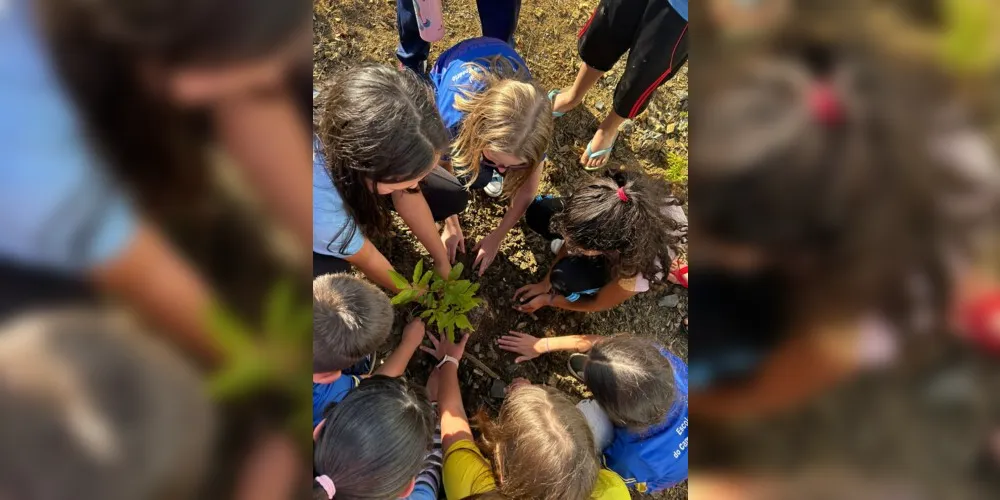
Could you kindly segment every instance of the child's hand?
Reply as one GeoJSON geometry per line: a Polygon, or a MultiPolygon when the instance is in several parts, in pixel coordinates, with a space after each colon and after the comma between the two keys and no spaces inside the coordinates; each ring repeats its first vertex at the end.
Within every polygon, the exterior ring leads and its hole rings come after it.
{"type": "Polygon", "coordinates": [[[511,330],[510,335],[503,335],[498,341],[500,349],[520,355],[515,359],[515,363],[519,363],[533,359],[547,352],[543,341],[531,335],[511,330]]]}
{"type": "Polygon", "coordinates": [[[421,350],[433,356],[439,361],[447,355],[451,356],[457,360],[461,360],[464,354],[464,349],[469,337],[467,333],[457,344],[453,343],[448,339],[446,335],[442,335],[437,339],[431,332],[427,332],[427,337],[435,348],[432,349],[422,345],[420,347],[421,350]]]}
{"type": "Polygon", "coordinates": [[[546,294],[551,291],[551,283],[547,280],[537,283],[526,285],[518,289],[513,296],[515,302],[523,302],[534,298],[540,295],[546,294]]]}
{"type": "Polygon", "coordinates": [[[419,318],[415,318],[404,327],[402,334],[402,343],[414,346],[420,345],[423,339],[425,332],[425,323],[419,318]]]}
{"type": "Polygon", "coordinates": [[[549,294],[545,294],[536,296],[526,303],[514,306],[514,309],[520,312],[529,314],[548,306],[552,305],[552,301],[554,300],[554,296],[549,294]]]}

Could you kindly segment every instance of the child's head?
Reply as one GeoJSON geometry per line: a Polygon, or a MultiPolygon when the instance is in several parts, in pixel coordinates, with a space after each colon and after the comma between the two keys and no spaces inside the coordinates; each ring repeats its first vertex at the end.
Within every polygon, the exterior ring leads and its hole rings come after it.
{"type": "Polygon", "coordinates": [[[380,290],[368,282],[346,274],[327,274],[315,278],[313,284],[313,332],[314,373],[334,372],[348,368],[379,347],[390,334],[393,321],[393,311],[389,298],[380,290]]]}
{"type": "Polygon", "coordinates": [[[438,163],[449,142],[448,133],[437,111],[431,87],[412,72],[402,72],[386,66],[365,66],[343,70],[333,76],[317,97],[318,113],[314,129],[322,144],[327,170],[353,218],[368,236],[381,235],[390,228],[391,216],[383,196],[395,191],[416,189],[418,184],[438,163]]]}
{"type": "Polygon", "coordinates": [[[504,195],[509,196],[522,186],[533,172],[540,167],[553,135],[553,121],[550,102],[543,88],[529,79],[523,67],[515,70],[507,59],[495,58],[488,68],[470,62],[475,78],[485,84],[485,89],[478,93],[468,91],[457,97],[455,107],[466,114],[459,133],[452,144],[453,160],[457,172],[470,172],[470,183],[475,180],[484,156],[505,174],[504,195]]]}
{"type": "Polygon", "coordinates": [[[588,255],[603,254],[614,264],[614,270],[620,277],[630,277],[641,271],[647,279],[652,280],[663,274],[663,268],[669,265],[668,249],[677,239],[669,233],[675,223],[663,213],[668,196],[663,185],[640,172],[620,171],[613,174],[588,178],[566,201],[565,210],[553,217],[552,229],[564,238],[568,253],[588,255]]]}
{"type": "Polygon", "coordinates": [[[204,471],[209,470],[213,431],[212,410],[197,372],[150,332],[97,312],[65,311],[34,314],[0,325],[0,450],[0,498],[29,500],[67,498],[83,500],[112,500],[161,498],[165,491],[172,491],[176,498],[188,498],[203,485],[204,471]]]}
{"type": "MultiPolygon", "coordinates": [[[[318,477],[327,477],[336,489],[336,500],[387,500],[404,497],[408,495],[432,445],[435,422],[435,414],[424,389],[408,384],[404,379],[377,375],[364,380],[339,403],[331,405],[326,411],[314,447],[314,468],[318,477]]],[[[330,497],[318,482],[314,487],[314,498],[326,500],[330,497]]]]}
{"type": "Polygon", "coordinates": [[[616,336],[598,343],[591,349],[584,371],[585,383],[597,402],[616,426],[637,430],[643,430],[664,421],[678,396],[671,364],[661,353],[658,346],[650,339],[627,336],[616,336]]]}
{"type": "Polygon", "coordinates": [[[499,418],[495,423],[480,417],[483,445],[492,457],[495,475],[499,483],[499,493],[509,498],[532,498],[550,500],[572,500],[589,498],[595,485],[600,467],[594,448],[594,439],[583,415],[566,396],[549,387],[529,385],[517,388],[508,395],[501,408],[499,418]]]}

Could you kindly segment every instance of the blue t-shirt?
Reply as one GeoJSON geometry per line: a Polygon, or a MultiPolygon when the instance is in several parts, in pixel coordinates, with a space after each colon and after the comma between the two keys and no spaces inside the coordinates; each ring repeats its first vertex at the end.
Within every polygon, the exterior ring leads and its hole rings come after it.
{"type": "Polygon", "coordinates": [[[686,20],[688,20],[688,0],[669,0],[670,4],[677,13],[686,20]]]}
{"type": "Polygon", "coordinates": [[[654,492],[661,491],[677,484],[686,479],[688,474],[688,386],[687,365],[680,359],[661,347],[661,353],[671,364],[678,393],[678,397],[663,423],[641,433],[635,433],[623,428],[615,428],[612,443],[603,451],[606,466],[621,476],[631,488],[641,492],[654,492]]]}
{"type": "Polygon", "coordinates": [[[339,191],[335,187],[325,167],[325,159],[319,138],[313,137],[313,252],[343,258],[354,255],[362,248],[364,237],[360,229],[347,211],[339,191]]]}
{"type": "Polygon", "coordinates": [[[508,60],[516,70],[523,68],[527,73],[528,69],[526,63],[512,47],[502,40],[486,37],[480,37],[463,41],[443,52],[434,65],[429,76],[435,90],[435,101],[440,115],[452,138],[457,136],[465,114],[455,108],[455,98],[465,91],[479,92],[483,90],[483,84],[472,78],[475,71],[468,63],[476,63],[488,69],[490,59],[500,56],[508,60]]]}
{"type": "Polygon", "coordinates": [[[345,374],[333,382],[326,384],[313,383],[313,428],[322,421],[324,411],[330,403],[338,403],[342,401],[350,391],[357,387],[360,382],[359,378],[355,376],[345,374]]]}
{"type": "Polygon", "coordinates": [[[108,176],[102,163],[88,141],[84,127],[55,72],[34,22],[29,0],[8,0],[0,3],[0,167],[0,259],[78,274],[119,255],[131,240],[136,229],[136,219],[124,195],[108,176]]]}

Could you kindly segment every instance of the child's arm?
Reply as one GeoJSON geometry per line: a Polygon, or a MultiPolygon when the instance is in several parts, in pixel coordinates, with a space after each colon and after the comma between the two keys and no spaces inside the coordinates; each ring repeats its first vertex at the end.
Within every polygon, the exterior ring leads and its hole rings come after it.
{"type": "Polygon", "coordinates": [[[588,352],[595,344],[605,337],[594,335],[576,335],[545,338],[538,338],[521,332],[511,331],[509,335],[502,336],[498,341],[500,348],[520,355],[515,359],[515,363],[519,363],[533,359],[545,353],[557,351],[588,352]]]}
{"type": "Polygon", "coordinates": [[[574,302],[569,301],[565,296],[550,294],[541,294],[515,307],[519,312],[532,313],[544,307],[553,307],[570,311],[585,312],[595,312],[604,311],[616,307],[637,293],[623,289],[617,282],[611,282],[601,288],[595,297],[574,302]]]}
{"type": "Polygon", "coordinates": [[[394,285],[388,272],[394,268],[379,250],[365,237],[360,251],[344,259],[361,270],[364,275],[377,284],[385,288],[394,292],[398,292],[398,288],[394,285]]]}
{"type": "MultiPolygon", "coordinates": [[[[438,406],[441,417],[442,450],[446,453],[452,444],[462,440],[472,440],[473,438],[467,415],[462,400],[458,378],[458,368],[457,363],[447,362],[435,369],[438,373],[438,406]]],[[[424,351],[434,355],[436,359],[443,359],[447,355],[460,361],[463,355],[469,335],[465,335],[457,344],[452,344],[444,334],[437,340],[433,335],[427,334],[435,348],[434,350],[424,347],[420,347],[424,351]]]]}
{"type": "Polygon", "coordinates": [[[425,333],[425,325],[421,319],[417,318],[409,323],[403,330],[402,337],[400,344],[378,369],[375,373],[392,377],[399,377],[403,375],[408,364],[413,355],[420,346],[425,333]]]}
{"type": "Polygon", "coordinates": [[[209,289],[190,265],[180,257],[157,230],[146,224],[140,223],[136,229],[131,241],[120,255],[90,270],[89,275],[98,286],[112,294],[122,297],[145,317],[162,327],[174,342],[209,366],[214,365],[221,361],[220,349],[213,339],[207,322],[213,298],[209,289]]]}
{"type": "Polygon", "coordinates": [[[395,191],[391,196],[397,212],[415,236],[425,248],[433,259],[436,270],[443,276],[447,276],[451,270],[451,265],[447,250],[438,233],[431,211],[423,194],[417,192],[395,191]]]}
{"type": "Polygon", "coordinates": [[[536,169],[512,198],[510,207],[505,214],[499,226],[478,242],[473,251],[478,253],[473,266],[474,270],[478,264],[478,275],[482,276],[485,271],[491,264],[495,258],[500,245],[511,229],[517,225],[534,199],[539,185],[544,163],[541,167],[536,169]]]}

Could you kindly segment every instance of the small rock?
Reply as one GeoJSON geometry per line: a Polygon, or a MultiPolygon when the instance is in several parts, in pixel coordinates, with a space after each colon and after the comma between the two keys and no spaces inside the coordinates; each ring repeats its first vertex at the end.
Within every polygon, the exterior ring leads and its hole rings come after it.
{"type": "Polygon", "coordinates": [[[671,294],[664,297],[659,301],[658,305],[664,307],[673,308],[678,306],[680,299],[676,294],[671,294]]]}
{"type": "Polygon", "coordinates": [[[481,370],[477,368],[474,368],[473,371],[474,374],[478,376],[483,376],[484,374],[485,373],[481,370]]]}
{"type": "Polygon", "coordinates": [[[507,385],[503,382],[499,380],[494,380],[490,390],[490,395],[495,399],[504,399],[506,392],[507,385]]]}
{"type": "Polygon", "coordinates": [[[479,353],[481,352],[481,346],[480,344],[476,344],[473,348],[474,352],[478,354],[479,353]]]}
{"type": "Polygon", "coordinates": [[[630,134],[633,130],[634,128],[634,124],[632,120],[627,120],[621,127],[620,131],[626,134],[630,134]]]}
{"type": "Polygon", "coordinates": [[[598,101],[595,106],[596,109],[600,111],[601,109],[602,111],[605,106],[605,103],[602,101],[598,101]]]}
{"type": "Polygon", "coordinates": [[[516,329],[519,330],[523,330],[528,324],[526,321],[522,321],[516,325],[516,329]]]}
{"type": "Polygon", "coordinates": [[[676,123],[668,123],[665,129],[665,133],[667,134],[671,134],[677,130],[678,124],[676,123]]]}

